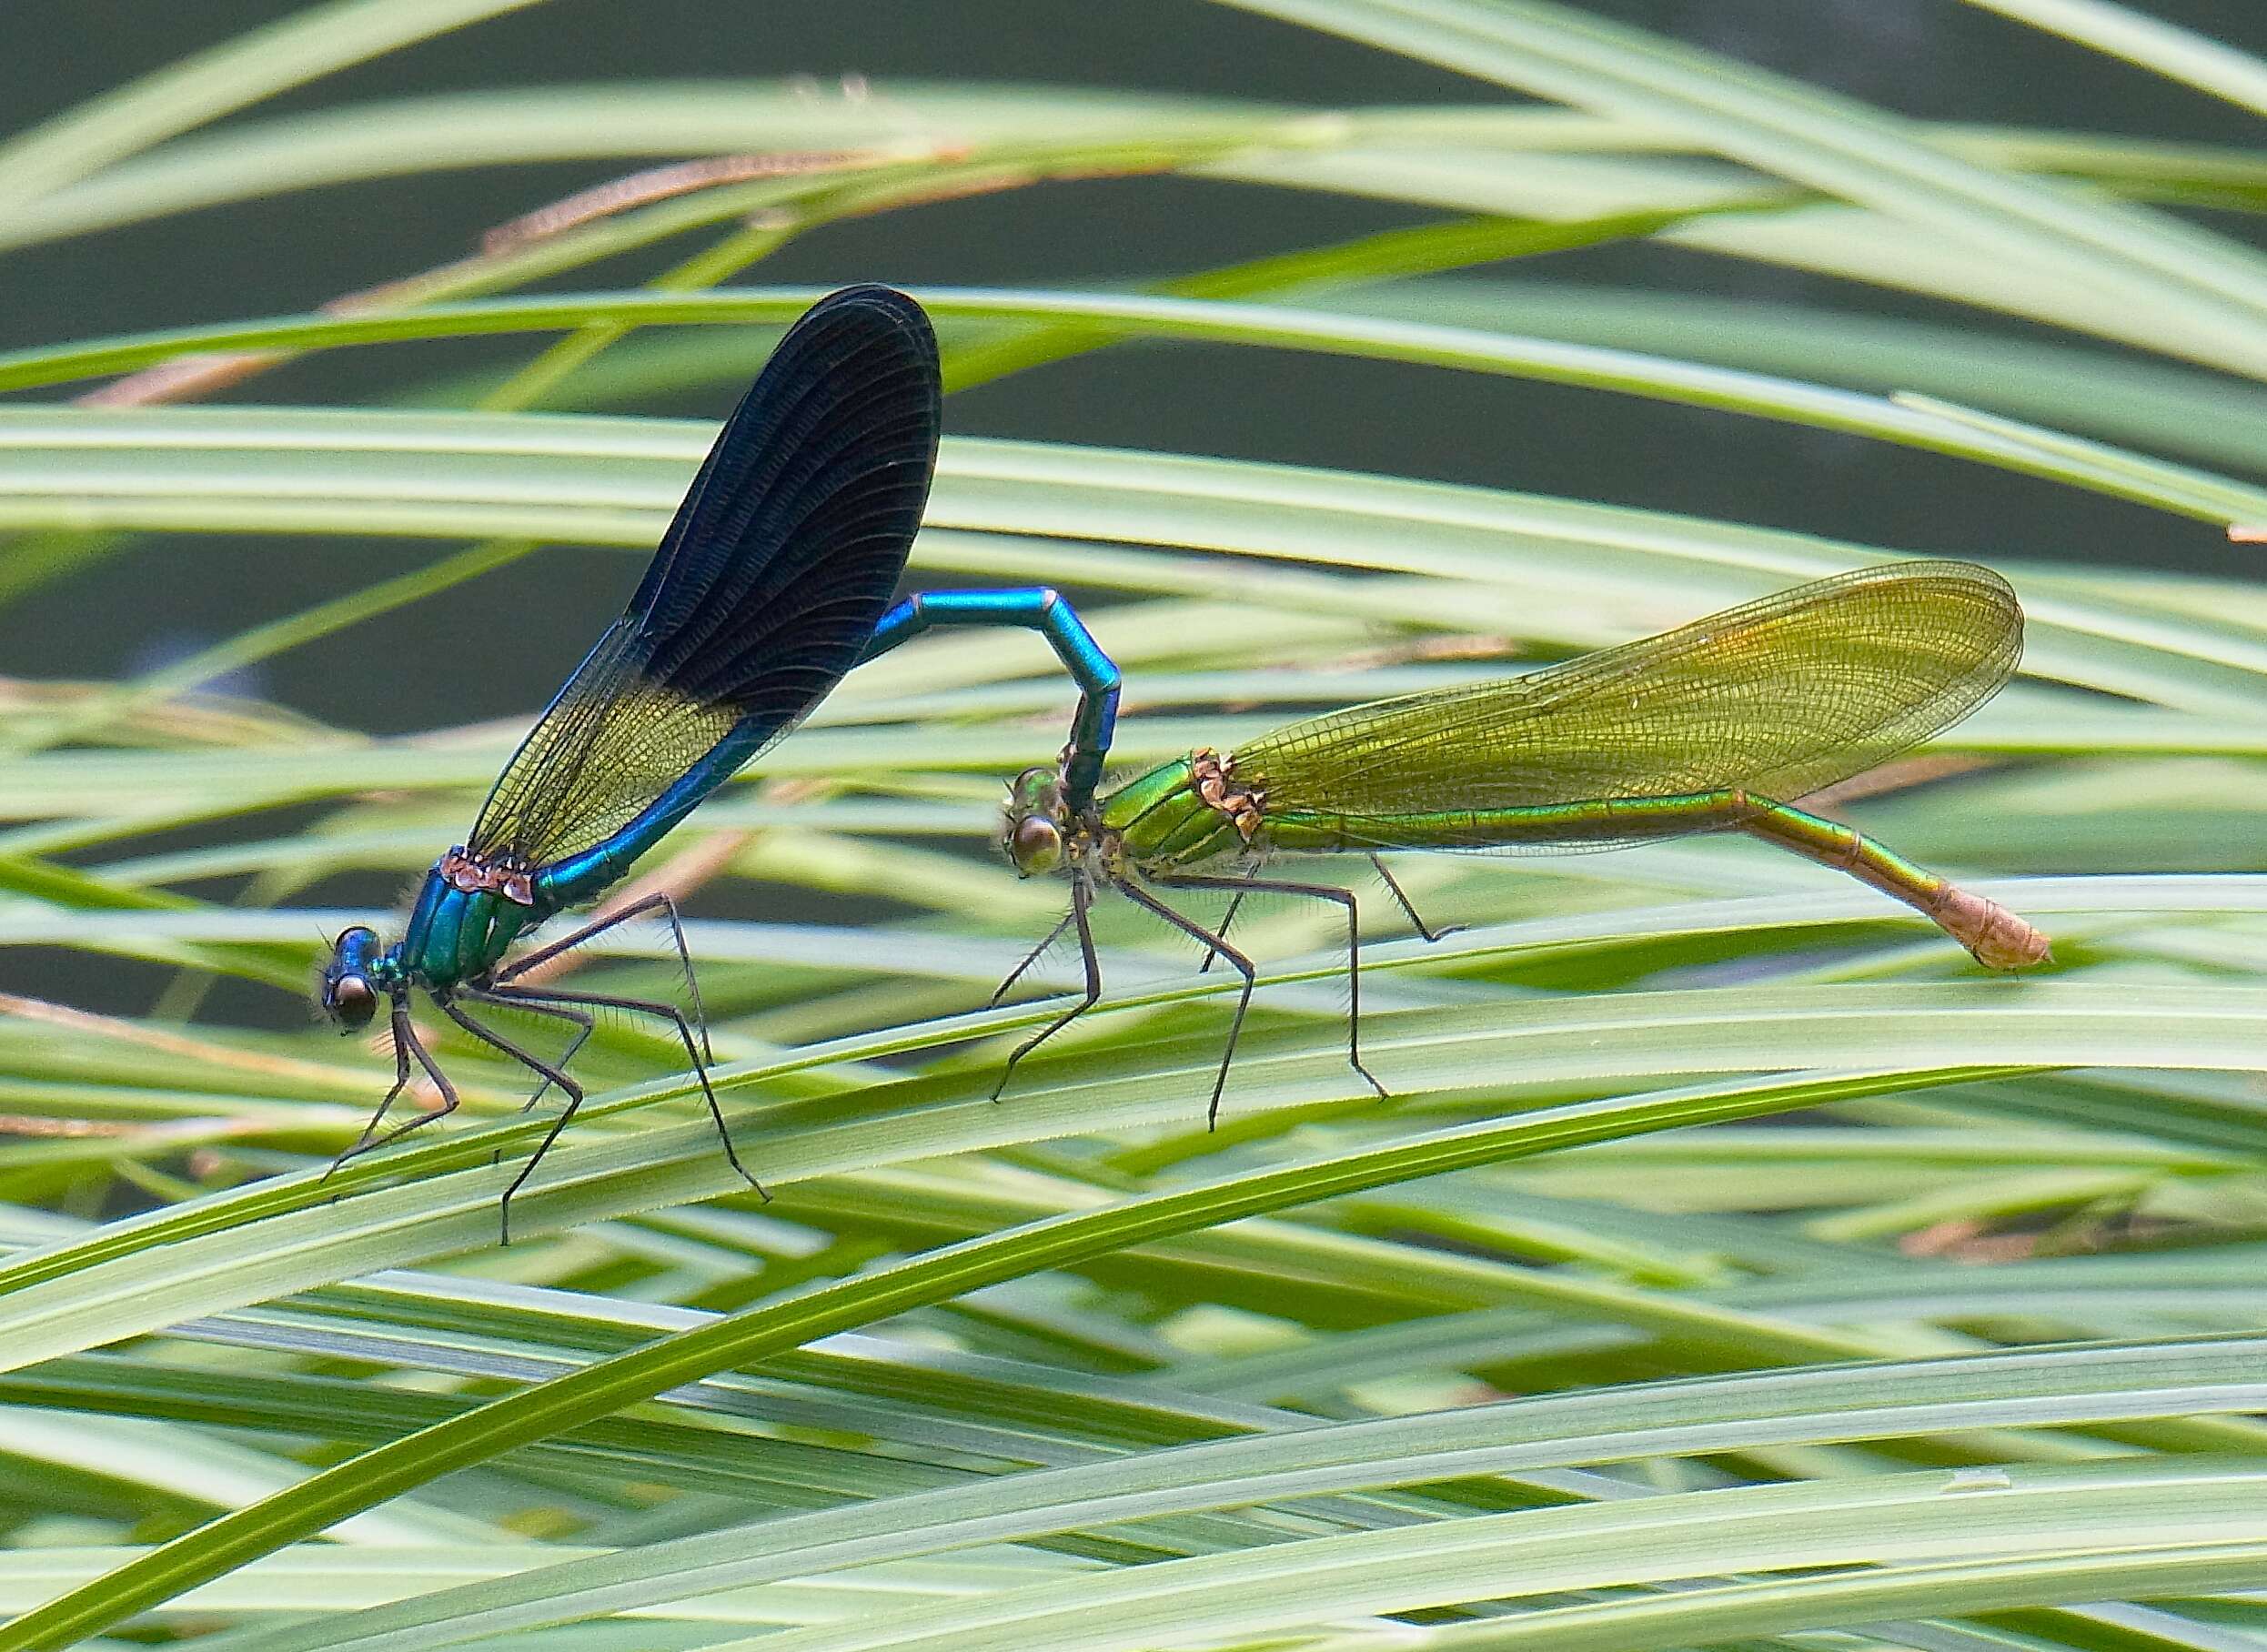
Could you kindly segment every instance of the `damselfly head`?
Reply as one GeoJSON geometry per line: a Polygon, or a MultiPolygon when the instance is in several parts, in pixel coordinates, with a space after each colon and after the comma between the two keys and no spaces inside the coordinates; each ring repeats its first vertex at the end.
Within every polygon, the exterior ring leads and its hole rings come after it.
{"type": "Polygon", "coordinates": [[[1002,848],[1020,876],[1027,878],[1054,871],[1063,861],[1068,820],[1057,771],[1036,766],[1022,772],[1010,782],[1002,848]]]}
{"type": "Polygon", "coordinates": [[[370,978],[370,965],[378,947],[378,936],[366,926],[353,926],[342,932],[336,941],[332,956],[323,972],[320,991],[321,1007],[344,1035],[367,1028],[376,1010],[378,994],[370,978]]]}

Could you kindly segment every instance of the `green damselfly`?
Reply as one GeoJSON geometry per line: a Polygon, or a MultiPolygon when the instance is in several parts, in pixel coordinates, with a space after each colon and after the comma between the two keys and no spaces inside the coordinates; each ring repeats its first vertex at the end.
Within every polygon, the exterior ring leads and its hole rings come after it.
{"type": "Polygon", "coordinates": [[[1850,828],[1793,806],[1793,801],[1859,773],[1960,720],[2004,686],[2021,655],[2022,613],[2011,588],[1988,569],[1954,561],[1911,561],[1859,569],[1778,592],[1668,631],[1515,677],[1382,700],[1279,728],[1229,754],[1203,748],[1146,771],[1081,809],[1055,770],[1028,769],[1011,784],[1003,847],[1020,874],[1068,873],[1071,910],[1002,987],[1002,994],[1067,929],[1077,932],[1086,975],[1082,1000],[1015,1050],[1003,1073],[1099,1000],[1102,982],[1088,916],[1095,891],[1111,886],[1225,960],[1244,979],[1207,1115],[1215,1118],[1256,975],[1249,959],[1224,938],[1174,910],[1154,888],[1274,891],[1334,902],[1345,909],[1350,990],[1348,1059],[1383,1095],[1359,1054],[1359,915],[1349,890],[1257,875],[1276,853],[1366,854],[1421,933],[1434,939],[1376,855],[1403,849],[1460,851],[1608,848],[1701,831],[1744,831],[1848,872],[1925,914],[1990,969],[2012,971],[2048,960],[2047,938],[2008,910],[1910,863],[1850,828]]]}

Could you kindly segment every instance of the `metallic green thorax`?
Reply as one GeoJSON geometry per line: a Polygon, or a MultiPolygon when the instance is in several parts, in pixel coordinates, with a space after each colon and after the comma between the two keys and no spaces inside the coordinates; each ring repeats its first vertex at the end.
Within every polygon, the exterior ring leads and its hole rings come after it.
{"type": "Polygon", "coordinates": [[[1103,844],[1113,845],[1139,870],[1151,874],[1178,867],[1198,865],[1219,858],[1242,846],[1242,841],[1227,816],[1206,803],[1195,791],[1191,773],[1197,754],[1165,763],[1133,780],[1100,801],[1100,822],[1103,844]]]}

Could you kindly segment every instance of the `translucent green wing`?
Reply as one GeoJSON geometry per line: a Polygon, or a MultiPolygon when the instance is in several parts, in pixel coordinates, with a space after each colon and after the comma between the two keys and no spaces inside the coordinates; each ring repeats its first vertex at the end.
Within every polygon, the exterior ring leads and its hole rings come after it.
{"type": "Polygon", "coordinates": [[[741,715],[731,703],[703,701],[645,674],[646,648],[635,618],[623,618],[610,627],[506,766],[468,841],[483,857],[509,856],[534,867],[549,864],[608,840],[683,778],[701,758],[734,731],[741,715]]]}
{"type": "Polygon", "coordinates": [[[2005,684],[2021,654],[2021,613],[2011,589],[1990,569],[1953,561],[1914,561],[1862,569],[1778,592],[1659,635],[1590,654],[1518,678],[1378,701],[1279,729],[1234,752],[1236,781],[1263,791],[1269,815],[1297,811],[1377,816],[1514,809],[1738,789],[1788,801],[1864,771],[1965,717],[2005,684]]]}
{"type": "Polygon", "coordinates": [[[604,633],[504,769],[467,842],[478,857],[546,867],[609,841],[665,800],[689,803],[793,728],[852,666],[888,604],[922,515],[938,443],[941,401],[935,339],[917,303],[888,288],[861,285],[823,297],[791,327],[718,437],[624,615],[604,633]]]}

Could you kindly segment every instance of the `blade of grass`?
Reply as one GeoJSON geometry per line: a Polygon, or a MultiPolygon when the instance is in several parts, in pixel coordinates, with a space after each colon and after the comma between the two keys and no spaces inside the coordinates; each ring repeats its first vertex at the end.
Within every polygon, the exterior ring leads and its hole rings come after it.
{"type": "Polygon", "coordinates": [[[534,0],[329,0],[166,66],[0,144],[0,213],[17,206],[169,137],[358,63],[539,2],[534,0]]]}
{"type": "MultiPolygon", "coordinates": [[[[1149,284],[1144,289],[1166,296],[1221,299],[1314,295],[1346,286],[1397,279],[1557,251],[1647,237],[1680,224],[1724,211],[1765,210],[1777,202],[1763,200],[1740,205],[1617,214],[1569,223],[1477,217],[1372,235],[1342,244],[1254,260],[1149,284]]],[[[1097,335],[1074,328],[1053,328],[948,352],[943,368],[947,391],[968,388],[1026,368],[1067,358],[1113,341],[1107,333],[1097,335]]]]}
{"type": "Polygon", "coordinates": [[[2267,371],[2267,263],[2230,241],[2145,209],[2065,193],[2050,186],[1959,159],[1900,120],[1864,105],[1604,19],[1529,0],[1220,0],[1224,4],[1361,40],[1531,93],[1680,132],[1704,146],[2009,260],[2011,275],[2032,267],[2065,269],[2136,303],[2161,305],[2169,333],[2188,335],[2187,350],[2202,349],[2209,334],[2222,331],[2222,366],[2260,376],[2267,371]]]}
{"type": "MultiPolygon", "coordinates": [[[[2010,1586],[2010,1605],[2173,1592],[2151,1581],[2160,1568],[2179,1578],[2181,1556],[2201,1549],[2212,1557],[2195,1575],[2225,1581],[2267,1563],[2267,1472],[2256,1461],[2197,1458],[2047,1467],[1915,1472],[1647,1496],[1314,1537],[1029,1586],[781,1634],[778,1652],[875,1652],[885,1647],[960,1652],[1132,1652],[1169,1637],[1220,1641],[1341,1617],[1808,1566],[1928,1567],[1972,1555],[2010,1586]],[[2058,1559],[2076,1554],[2093,1563],[2081,1576],[2098,1592],[2069,1594],[2053,1579],[2058,1559]]],[[[1715,1641],[1676,1627],[1685,1590],[1589,1609],[1559,1608],[1582,1619],[1651,1619],[1658,1635],[1633,1644],[1686,1647],[1715,1641]]],[[[1744,1587],[1782,1604],[1773,1622],[1792,1628],[1811,1621],[1784,1603],[1799,1580],[1778,1578],[1744,1587]]],[[[1499,1621],[1484,1645],[1520,1645],[1499,1621]]],[[[721,1642],[715,1652],[756,1652],[755,1639],[721,1642]]]]}
{"type": "Polygon", "coordinates": [[[271,1631],[243,1652],[404,1652],[765,1581],[1198,1507],[1254,1506],[1288,1496],[1534,1467],[1684,1456],[1781,1442],[1878,1438],[1884,1433],[2080,1417],[2089,1407],[2236,1405],[2258,1385],[2241,1363],[2252,1342],[2103,1351],[2101,1369],[2073,1351],[1990,1355],[1894,1366],[1816,1367],[1527,1399],[1409,1417],[1350,1421],[988,1481],[984,1484],[726,1530],[487,1585],[454,1589],[338,1620],[271,1631]],[[2231,1386],[2207,1402],[2215,1370],[2231,1386]]]}
{"type": "MultiPolygon", "coordinates": [[[[218,1518],[0,1627],[0,1652],[60,1649],[196,1586],[455,1470],[614,1412],[687,1381],[993,1284],[1149,1241],[1333,1196],[1588,1139],[1600,1125],[1581,1107],[1417,1135],[1376,1148],[1219,1178],[993,1234],[733,1315],[484,1405],[322,1471],[287,1492],[218,1518]]],[[[1853,1081],[1839,1077],[1677,1100],[1659,1111],[1658,1125],[1785,1108],[1798,1097],[1848,1092],[1853,1081]]],[[[1637,1122],[1625,1111],[1610,1128],[1625,1134],[1637,1122]]]]}
{"type": "MultiPolygon", "coordinates": [[[[1541,1610],[1518,1625],[1458,1626],[1436,1632],[1418,1645],[1446,1652],[1637,1652],[1690,1645],[1698,1637],[1715,1643],[1919,1617],[2010,1612],[2013,1608],[2095,1602],[2124,1596],[2143,1598],[2175,1597],[2244,1589],[2267,1562],[2267,1545],[2255,1543],[2121,1545],[2105,1552],[2037,1553],[2005,1560],[1886,1563],[1858,1576],[1782,1579],[1765,1584],[1706,1586],[1663,1599],[1541,1610]]],[[[2230,1643],[2204,1629],[2185,1646],[2196,1652],[2230,1643]]],[[[2132,1646],[2132,1637],[2112,1624],[2112,1637],[2092,1644],[2132,1646]]],[[[2151,1637],[2151,1644],[2170,1648],[2184,1643],[2151,1637]]]]}
{"type": "MultiPolygon", "coordinates": [[[[1262,306],[1148,297],[932,288],[920,297],[939,316],[1086,324],[1126,335],[1286,348],[1581,385],[1863,435],[2040,476],[2214,521],[2267,519],[2267,493],[2197,473],[2185,485],[2142,489],[2131,478],[1875,398],[1627,352],[1454,328],[1262,306]]],[[[428,337],[570,329],[605,321],[645,327],[783,320],[801,312],[821,294],[748,289],[713,292],[565,295],[435,305],[406,314],[302,317],[156,333],[0,356],[0,389],[32,388],[131,369],[186,353],[214,350],[308,349],[428,337]]]]}
{"type": "Polygon", "coordinates": [[[2267,115],[2267,65],[2255,55],[2188,28],[2105,0],[1964,0],[1965,4],[2019,21],[2204,92],[2255,114],[2267,115]]]}
{"type": "Polygon", "coordinates": [[[1450,280],[1333,297],[1325,307],[1641,349],[1666,356],[1822,380],[1875,393],[1919,392],[2164,453],[2185,454],[2242,470],[2267,470],[2267,394],[2239,380],[2060,345],[1981,333],[1974,327],[1885,319],[1845,311],[1598,285],[1558,284],[1524,276],[1515,282],[1450,280]]]}

